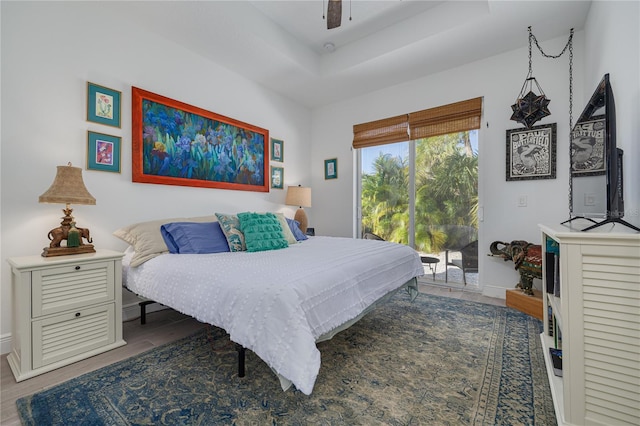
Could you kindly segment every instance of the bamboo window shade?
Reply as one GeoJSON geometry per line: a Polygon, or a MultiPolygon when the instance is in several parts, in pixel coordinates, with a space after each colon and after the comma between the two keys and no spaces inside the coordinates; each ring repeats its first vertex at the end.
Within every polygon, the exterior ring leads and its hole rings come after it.
{"type": "Polygon", "coordinates": [[[444,134],[461,132],[480,128],[482,107],[482,97],[477,98],[397,116],[365,123],[359,124],[353,126],[354,135],[353,148],[362,148],[430,137],[444,134]]]}
{"type": "Polygon", "coordinates": [[[353,126],[354,135],[353,144],[353,148],[361,148],[392,143],[409,141],[408,122],[408,114],[398,116],[356,125],[353,126]]]}
{"type": "Polygon", "coordinates": [[[477,98],[433,108],[411,113],[408,115],[409,119],[410,139],[415,140],[440,135],[467,131],[480,128],[482,107],[482,98],[477,98]]]}

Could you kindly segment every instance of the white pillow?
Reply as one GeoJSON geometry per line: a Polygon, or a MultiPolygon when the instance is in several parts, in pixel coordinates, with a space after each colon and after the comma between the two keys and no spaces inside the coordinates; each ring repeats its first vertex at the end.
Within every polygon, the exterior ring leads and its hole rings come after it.
{"type": "Polygon", "coordinates": [[[130,266],[136,267],[149,260],[161,254],[168,253],[169,250],[165,243],[160,230],[161,226],[173,222],[212,222],[217,221],[216,215],[187,218],[178,218],[160,219],[151,221],[135,223],[119,229],[112,234],[133,246],[135,253],[131,260],[130,266]]]}
{"type": "Polygon", "coordinates": [[[288,243],[290,245],[298,243],[287,222],[286,218],[283,213],[274,213],[279,220],[281,225],[284,236],[288,243]]]}

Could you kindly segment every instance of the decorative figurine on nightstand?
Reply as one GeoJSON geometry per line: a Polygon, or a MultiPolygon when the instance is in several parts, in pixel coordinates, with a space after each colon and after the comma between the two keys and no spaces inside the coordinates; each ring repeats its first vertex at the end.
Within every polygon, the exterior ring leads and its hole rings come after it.
{"type": "Polygon", "coordinates": [[[506,261],[511,260],[515,263],[515,268],[520,274],[520,280],[516,287],[521,289],[526,295],[534,296],[533,288],[533,278],[542,279],[542,253],[541,246],[532,244],[522,240],[516,240],[509,243],[494,241],[490,246],[490,256],[502,257],[506,261]]]}
{"type": "Polygon", "coordinates": [[[49,231],[48,238],[51,242],[43,251],[42,256],[45,257],[95,252],[94,245],[83,243],[83,238],[92,243],[88,228],[76,228],[74,219],[71,214],[73,211],[70,207],[70,203],[96,205],[96,199],[87,191],[82,178],[82,170],[68,163],[68,166],[58,166],[56,176],[53,183],[49,189],[38,198],[40,203],[62,203],[67,205],[63,210],[64,216],[60,226],[49,231]],[[61,246],[62,240],[66,240],[66,246],[61,246]]]}

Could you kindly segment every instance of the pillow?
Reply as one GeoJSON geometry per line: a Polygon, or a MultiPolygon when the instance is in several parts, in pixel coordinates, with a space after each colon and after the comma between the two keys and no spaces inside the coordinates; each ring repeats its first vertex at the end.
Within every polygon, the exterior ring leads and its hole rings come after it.
{"type": "Polygon", "coordinates": [[[219,223],[226,238],[231,252],[243,251],[247,250],[244,236],[240,228],[240,223],[238,217],[234,215],[215,213],[219,223]]]}
{"type": "Polygon", "coordinates": [[[162,225],[167,223],[184,221],[193,222],[209,222],[217,220],[214,216],[202,216],[204,217],[186,218],[162,219],[137,223],[116,230],[113,235],[133,246],[135,253],[131,260],[130,266],[135,267],[161,254],[170,252],[162,236],[160,229],[162,225]]]}
{"type": "Polygon", "coordinates": [[[299,225],[300,223],[297,221],[292,219],[286,218],[286,220],[290,229],[298,242],[299,241],[307,240],[309,238],[300,230],[299,225]]]}
{"type": "Polygon", "coordinates": [[[258,213],[244,212],[237,215],[241,226],[241,230],[244,235],[247,251],[252,252],[274,250],[288,247],[288,243],[283,234],[279,219],[272,213],[258,213]]]}
{"type": "Polygon", "coordinates": [[[289,227],[287,220],[284,215],[283,213],[274,213],[278,219],[280,223],[282,230],[283,234],[289,245],[295,244],[298,242],[294,235],[289,227]]]}
{"type": "Polygon", "coordinates": [[[161,233],[170,253],[179,254],[198,254],[228,252],[230,251],[226,238],[218,222],[205,222],[201,223],[193,222],[172,222],[161,226],[161,233]]]}

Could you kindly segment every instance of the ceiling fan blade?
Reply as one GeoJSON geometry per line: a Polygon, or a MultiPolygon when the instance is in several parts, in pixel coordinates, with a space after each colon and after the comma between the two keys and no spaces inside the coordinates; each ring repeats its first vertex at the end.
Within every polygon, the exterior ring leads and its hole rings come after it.
{"type": "Polygon", "coordinates": [[[338,27],[341,25],[342,8],[342,0],[328,0],[327,21],[327,29],[330,29],[338,27]]]}

